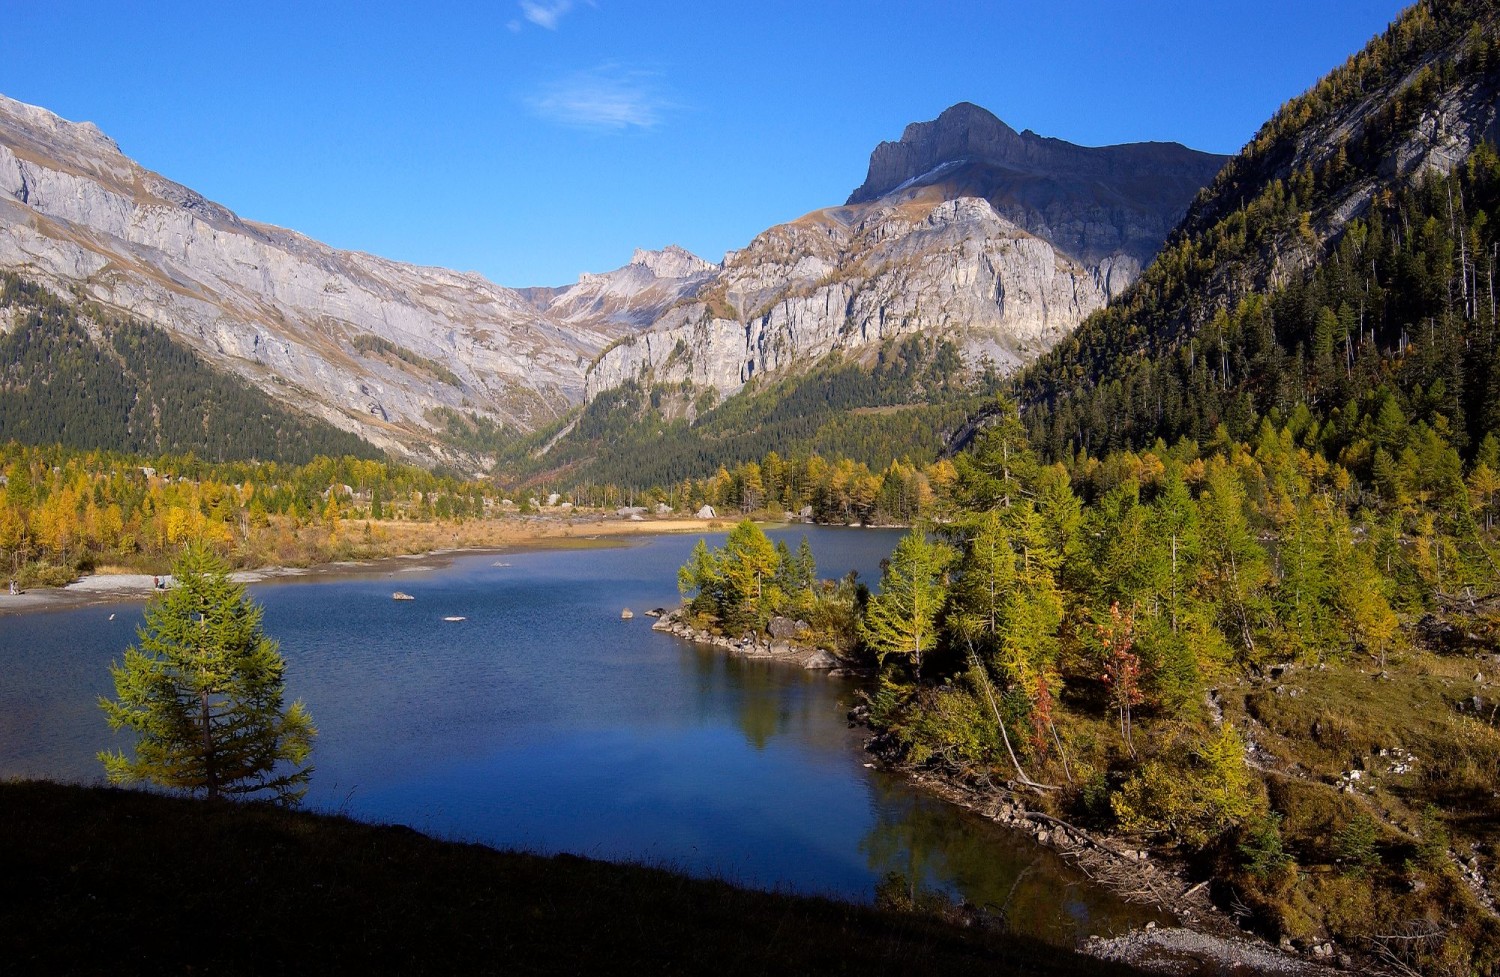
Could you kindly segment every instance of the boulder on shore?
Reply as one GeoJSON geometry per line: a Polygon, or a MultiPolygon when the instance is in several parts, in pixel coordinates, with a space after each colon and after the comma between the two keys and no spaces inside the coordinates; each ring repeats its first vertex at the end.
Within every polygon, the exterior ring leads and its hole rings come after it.
{"type": "Polygon", "coordinates": [[[768,631],[773,638],[780,640],[791,640],[807,633],[811,629],[807,622],[792,619],[782,616],[775,616],[768,622],[768,631]]]}

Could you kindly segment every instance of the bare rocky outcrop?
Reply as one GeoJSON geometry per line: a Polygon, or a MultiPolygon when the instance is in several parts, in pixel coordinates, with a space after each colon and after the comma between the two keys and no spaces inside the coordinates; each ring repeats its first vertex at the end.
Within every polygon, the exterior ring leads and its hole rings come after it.
{"type": "Polygon", "coordinates": [[[946,197],[971,196],[986,199],[1003,218],[1046,241],[1093,272],[1106,292],[1113,296],[1151,260],[1198,192],[1219,170],[1228,157],[1193,150],[1176,143],[1147,142],[1103,147],[1085,147],[1026,131],[1018,133],[982,107],[959,102],[931,121],[909,124],[899,141],[881,143],[872,154],[866,181],[849,196],[849,205],[890,198],[930,187],[939,188],[946,197]]]}
{"type": "Polygon", "coordinates": [[[727,255],[722,270],[690,300],[665,313],[649,330],[624,338],[608,349],[588,371],[586,398],[643,375],[665,384],[686,380],[728,396],[755,377],[806,365],[837,350],[853,353],[916,332],[938,332],[953,337],[974,362],[985,356],[1003,370],[1021,364],[1048,348],[1107,299],[1091,272],[1003,218],[986,201],[975,198],[948,200],[932,192],[900,204],[880,203],[828,209],[764,232],[745,248],[727,255]]]}
{"type": "Polygon", "coordinates": [[[837,350],[857,356],[888,340],[915,333],[939,334],[955,341],[973,366],[987,358],[1002,373],[1032,360],[1134,280],[1224,158],[1171,144],[1148,143],[1093,149],[1015,131],[981,108],[963,102],[931,122],[912,124],[898,142],[881,143],[871,158],[868,178],[845,203],[770,229],[726,257],[721,270],[696,286],[693,297],[664,312],[647,330],[614,343],[588,370],[586,399],[634,380],[713,387],[725,397],[758,376],[801,368],[837,350]]]}
{"type": "Polygon", "coordinates": [[[633,330],[648,326],[675,304],[694,295],[719,267],[675,245],[670,245],[660,251],[637,249],[626,266],[604,274],[585,273],[574,285],[558,288],[537,288],[521,290],[540,311],[559,324],[587,327],[603,322],[633,330]]]}
{"type": "Polygon", "coordinates": [[[749,634],[734,638],[704,630],[694,626],[680,609],[661,614],[652,626],[653,630],[669,633],[694,642],[723,648],[742,657],[768,659],[810,670],[826,671],[832,674],[844,674],[842,667],[846,664],[828,651],[803,643],[799,640],[809,629],[805,622],[794,622],[784,618],[775,619],[784,623],[768,636],[749,634]]]}
{"type": "Polygon", "coordinates": [[[68,122],[43,109],[0,96],[0,265],[66,294],[82,295],[170,330],[211,362],[247,378],[274,396],[397,451],[427,453],[442,422],[432,409],[445,407],[525,430],[550,420],[581,400],[584,368],[600,349],[678,300],[714,267],[682,251],[640,252],[626,269],[549,292],[550,304],[469,273],[406,264],[329,247],[293,231],[249,221],[130,160],[92,124],[68,122]]]}

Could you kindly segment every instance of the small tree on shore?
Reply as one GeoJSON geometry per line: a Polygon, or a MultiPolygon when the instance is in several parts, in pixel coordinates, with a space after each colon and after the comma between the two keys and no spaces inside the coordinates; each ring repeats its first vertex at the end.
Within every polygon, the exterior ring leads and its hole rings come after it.
{"type": "Polygon", "coordinates": [[[277,646],[261,629],[261,609],[245,596],[243,587],[230,581],[226,567],[206,549],[195,546],[186,549],[173,568],[174,586],[152,598],[135,644],[125,650],[123,664],[111,666],[117,699],[99,699],[112,729],[128,728],[138,734],[133,758],[117,751],[98,754],[112,783],[143,781],[212,797],[267,794],[280,803],[295,804],[303,797],[312,769],[306,765],[316,731],[301,701],[284,708],[284,663],[277,646]]]}
{"type": "Polygon", "coordinates": [[[862,637],[882,665],[889,655],[903,656],[911,663],[913,675],[920,680],[922,658],[936,646],[938,635],[937,621],[947,595],[946,571],[955,554],[945,544],[929,539],[925,529],[918,525],[899,541],[885,566],[879,594],[871,598],[860,626],[862,637]]]}

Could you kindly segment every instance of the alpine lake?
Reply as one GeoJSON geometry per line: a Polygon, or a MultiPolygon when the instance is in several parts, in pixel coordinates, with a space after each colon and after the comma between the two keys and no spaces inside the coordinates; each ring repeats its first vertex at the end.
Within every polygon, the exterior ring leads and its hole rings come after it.
{"type": "MultiPolygon", "coordinates": [[[[1160,916],[1116,897],[1023,834],[989,823],[873,767],[847,717],[859,683],[764,660],[749,660],[652,630],[648,609],[677,606],[676,573],[700,535],[641,536],[595,546],[457,555],[440,568],[390,561],[372,569],[249,586],[287,662],[287,698],[304,700],[318,728],[307,807],[411,827],[434,836],[502,847],[640,862],[752,886],[872,901],[879,885],[920,886],[1004,915],[1011,929],[1069,946],[1089,934],[1114,935],[1160,916]]],[[[102,781],[99,750],[129,748],[129,736],[109,731],[96,700],[114,693],[108,667],[134,639],[143,605],[130,602],[0,617],[0,775],[89,783],[102,781]]],[[[897,531],[797,527],[769,532],[795,549],[805,531],[824,578],[855,571],[874,587],[897,531]]],[[[704,533],[710,546],[722,545],[724,534],[704,533]]]]}

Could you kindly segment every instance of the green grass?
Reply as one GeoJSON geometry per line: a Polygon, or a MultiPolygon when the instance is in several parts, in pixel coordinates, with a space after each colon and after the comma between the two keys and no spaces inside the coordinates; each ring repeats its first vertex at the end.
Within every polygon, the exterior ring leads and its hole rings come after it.
{"type": "Polygon", "coordinates": [[[1479,854],[1493,886],[1493,857],[1500,840],[1500,732],[1459,705],[1477,695],[1488,700],[1493,691],[1473,678],[1484,666],[1468,655],[1437,655],[1416,651],[1380,664],[1371,660],[1338,661],[1325,669],[1304,666],[1225,698],[1226,715],[1251,719],[1257,744],[1271,757],[1265,779],[1271,809],[1280,817],[1280,833],[1297,866],[1259,880],[1224,863],[1219,872],[1236,877],[1245,901],[1272,921],[1272,928],[1301,939],[1331,935],[1360,950],[1381,942],[1392,952],[1417,953],[1405,963],[1431,973],[1491,974],[1500,966],[1500,921],[1480,905],[1459,874],[1460,862],[1479,854]],[[1362,826],[1368,835],[1362,857],[1352,857],[1350,840],[1362,826]]]}
{"type": "Polygon", "coordinates": [[[1054,947],[928,916],[895,913],[822,899],[752,891],[644,867],[609,864],[571,856],[542,857],[435,840],[404,828],[258,806],[202,802],[131,791],[16,781],[0,785],[0,955],[6,974],[453,974],[861,974],[1133,974],[1054,947]]]}

